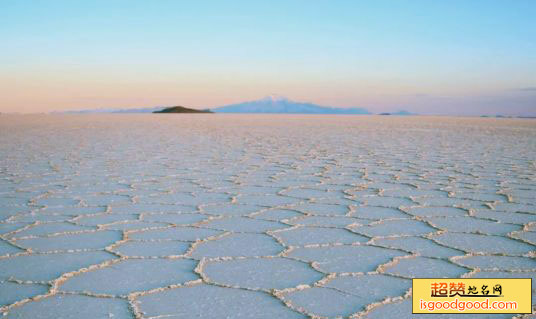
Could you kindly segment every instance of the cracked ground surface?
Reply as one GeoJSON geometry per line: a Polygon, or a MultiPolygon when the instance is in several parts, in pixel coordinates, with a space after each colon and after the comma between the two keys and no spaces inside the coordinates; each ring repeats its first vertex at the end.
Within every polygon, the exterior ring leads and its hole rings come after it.
{"type": "MultiPolygon", "coordinates": [[[[0,116],[0,318],[302,318],[416,318],[411,313],[411,277],[536,277],[536,124],[535,120],[462,118],[345,116],[166,115],[0,116]]],[[[494,315],[489,318],[509,318],[513,315],[494,315]]]]}

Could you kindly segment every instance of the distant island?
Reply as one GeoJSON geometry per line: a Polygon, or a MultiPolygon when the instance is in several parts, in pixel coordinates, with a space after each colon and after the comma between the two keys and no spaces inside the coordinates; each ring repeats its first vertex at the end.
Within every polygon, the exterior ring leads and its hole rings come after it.
{"type": "Polygon", "coordinates": [[[208,110],[200,110],[188,108],[180,106],[172,106],[174,107],[163,108],[165,109],[153,111],[152,113],[213,113],[212,111],[208,110]]]}
{"type": "MultiPolygon", "coordinates": [[[[373,115],[373,113],[362,107],[347,107],[325,106],[307,102],[300,102],[291,100],[285,97],[274,95],[270,95],[260,99],[216,107],[206,108],[202,110],[178,106],[174,106],[170,107],[160,106],[137,108],[106,108],[53,112],[51,113],[76,114],[113,113],[232,113],[255,114],[319,114],[334,115],[338,114],[343,115],[373,115]]],[[[379,115],[395,115],[399,116],[412,115],[419,115],[405,110],[399,110],[394,112],[387,112],[379,113],[379,115]]]]}
{"type": "Polygon", "coordinates": [[[417,115],[419,114],[409,112],[405,110],[398,110],[400,111],[392,112],[387,112],[379,113],[379,115],[389,115],[406,116],[412,116],[417,115]]]}
{"type": "Polygon", "coordinates": [[[354,107],[355,108],[347,108],[324,106],[318,105],[311,103],[293,101],[285,97],[271,95],[259,100],[251,101],[219,107],[213,108],[211,110],[216,113],[258,113],[281,114],[350,114],[359,115],[372,114],[367,109],[354,107]]]}

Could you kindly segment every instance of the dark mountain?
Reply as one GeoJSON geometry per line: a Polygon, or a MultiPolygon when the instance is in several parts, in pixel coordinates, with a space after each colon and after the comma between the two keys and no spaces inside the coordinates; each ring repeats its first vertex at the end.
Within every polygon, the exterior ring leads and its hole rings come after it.
{"type": "Polygon", "coordinates": [[[259,100],[246,102],[218,107],[211,109],[214,113],[273,113],[296,114],[371,114],[369,111],[363,108],[342,108],[323,106],[310,103],[295,102],[283,97],[275,96],[272,95],[259,100]]]}
{"type": "Polygon", "coordinates": [[[212,111],[208,110],[200,110],[188,108],[180,106],[172,106],[174,107],[163,108],[165,109],[155,111],[152,113],[213,113],[212,111]]]}

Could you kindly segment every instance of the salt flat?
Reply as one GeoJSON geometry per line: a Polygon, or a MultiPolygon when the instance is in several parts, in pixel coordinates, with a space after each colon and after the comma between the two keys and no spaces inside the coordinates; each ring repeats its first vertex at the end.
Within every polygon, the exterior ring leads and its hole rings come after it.
{"type": "MultiPolygon", "coordinates": [[[[417,117],[263,115],[140,115],[0,115],[0,316],[7,318],[222,318],[416,318],[411,313],[411,277],[536,277],[536,120],[515,119],[417,117]]],[[[511,318],[511,315],[494,315],[489,318],[511,318]]]]}

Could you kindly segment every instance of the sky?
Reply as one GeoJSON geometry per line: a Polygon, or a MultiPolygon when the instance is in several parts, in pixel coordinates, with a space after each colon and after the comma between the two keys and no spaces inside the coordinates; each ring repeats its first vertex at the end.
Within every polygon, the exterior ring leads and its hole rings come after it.
{"type": "Polygon", "coordinates": [[[363,107],[373,112],[384,112],[402,109],[423,114],[470,115],[536,115],[536,0],[468,0],[430,1],[391,0],[359,1],[352,0],[194,1],[108,1],[38,1],[0,0],[0,112],[18,112],[25,113],[98,108],[131,108],[166,105],[180,105],[196,108],[212,107],[258,99],[274,93],[294,100],[341,107],[363,107]]]}

